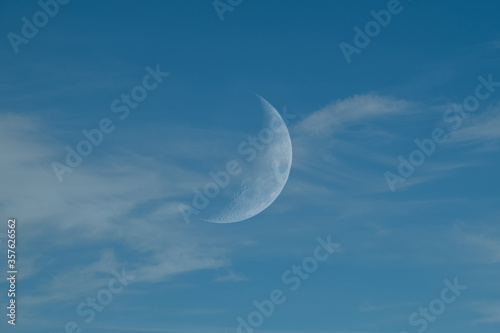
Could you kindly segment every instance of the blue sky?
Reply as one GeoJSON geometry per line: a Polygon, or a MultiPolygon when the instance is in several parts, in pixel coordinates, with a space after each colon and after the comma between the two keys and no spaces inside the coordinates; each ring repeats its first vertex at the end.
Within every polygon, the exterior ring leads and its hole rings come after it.
{"type": "MultiPolygon", "coordinates": [[[[2,71],[0,122],[0,218],[17,217],[18,307],[16,328],[8,324],[4,313],[0,325],[2,332],[183,332],[187,333],[238,332],[238,317],[246,319],[256,308],[253,302],[268,300],[272,290],[283,290],[286,300],[253,331],[271,333],[498,332],[500,324],[500,251],[498,154],[500,147],[500,75],[499,4],[494,1],[400,1],[398,13],[348,63],[339,45],[345,43],[355,46],[355,27],[362,29],[375,18],[369,12],[387,10],[389,1],[221,1],[232,8],[220,18],[211,0],[169,1],[70,1],[59,8],[28,42],[13,47],[8,33],[22,36],[23,16],[30,21],[41,8],[35,1],[2,2],[0,13],[2,71]],[[191,203],[194,190],[209,182],[209,171],[219,171],[230,159],[239,158],[238,144],[261,129],[263,114],[256,93],[266,99],[286,118],[293,148],[293,163],[288,181],[276,202],[257,216],[239,223],[217,224],[194,220],[187,225],[178,208],[191,203]],[[105,118],[112,120],[113,129],[60,183],[53,169],[53,162],[65,163],[66,145],[75,148],[84,137],[81,131],[95,129],[105,118]],[[335,242],[335,250],[293,291],[282,275],[311,256],[319,245],[317,237],[335,242]],[[166,73],[123,121],[110,105],[139,85],[152,69],[166,73]],[[441,291],[456,280],[467,287],[434,319],[411,325],[409,317],[432,304],[443,304],[441,291]],[[420,142],[431,139],[436,129],[447,139],[439,142],[407,178],[398,174],[399,156],[408,161],[420,142]],[[122,270],[132,277],[90,321],[76,310],[86,299],[116,291],[122,270]],[[386,180],[387,171],[405,180],[391,189],[386,180]],[[469,113],[465,100],[480,103],[469,113]]],[[[1,270],[6,272],[6,223],[0,232],[1,270]]],[[[6,314],[8,283],[0,282],[2,307],[6,314]]]]}

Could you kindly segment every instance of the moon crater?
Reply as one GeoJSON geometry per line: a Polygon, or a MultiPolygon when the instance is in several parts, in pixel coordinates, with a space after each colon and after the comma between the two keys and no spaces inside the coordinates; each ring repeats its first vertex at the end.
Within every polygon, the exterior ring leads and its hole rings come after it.
{"type": "Polygon", "coordinates": [[[286,125],[282,118],[275,108],[262,97],[258,96],[264,109],[266,121],[258,136],[261,146],[257,151],[253,159],[249,161],[243,169],[241,178],[230,180],[240,182],[238,187],[231,200],[217,213],[205,220],[209,222],[220,223],[233,223],[248,219],[260,213],[272,204],[281,193],[288,179],[292,162],[292,148],[291,139],[286,125]]]}

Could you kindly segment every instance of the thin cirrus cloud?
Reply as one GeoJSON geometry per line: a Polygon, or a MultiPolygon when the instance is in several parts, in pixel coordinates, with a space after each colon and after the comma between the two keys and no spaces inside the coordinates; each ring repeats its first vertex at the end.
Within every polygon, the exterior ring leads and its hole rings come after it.
{"type": "Polygon", "coordinates": [[[342,100],[338,100],[312,113],[300,122],[291,128],[294,151],[294,161],[293,168],[313,177],[320,183],[324,181],[335,184],[334,188],[342,188],[342,191],[358,190],[369,191],[385,191],[386,185],[381,182],[380,173],[375,171],[382,166],[386,167],[394,163],[394,158],[388,151],[393,143],[401,139],[400,132],[392,132],[394,125],[404,120],[404,116],[412,116],[415,104],[409,101],[372,94],[356,95],[342,100]]]}
{"type": "Polygon", "coordinates": [[[334,102],[319,110],[314,112],[295,127],[300,131],[316,135],[324,135],[333,134],[335,131],[342,130],[348,125],[382,117],[390,115],[401,114],[408,110],[411,105],[409,102],[388,97],[385,97],[374,94],[368,94],[364,95],[358,95],[334,102]]]}
{"type": "Polygon", "coordinates": [[[4,191],[0,195],[2,206],[0,210],[4,216],[10,216],[14,212],[18,212],[17,218],[20,222],[20,232],[26,235],[22,239],[23,269],[19,279],[25,279],[30,295],[20,299],[27,306],[35,307],[43,303],[62,303],[73,300],[106,282],[103,275],[113,269],[119,269],[125,265],[130,273],[137,276],[137,282],[154,282],[166,280],[176,275],[200,270],[221,268],[229,264],[224,251],[214,245],[206,244],[202,238],[185,229],[178,216],[176,201],[180,189],[187,192],[191,190],[189,181],[183,184],[175,179],[193,179],[189,173],[176,165],[161,163],[153,163],[146,158],[136,155],[113,156],[104,160],[102,166],[95,162],[80,166],[62,183],[58,183],[50,167],[50,163],[59,153],[58,147],[62,146],[47,136],[47,125],[31,115],[1,114],[0,148],[4,157],[0,162],[3,172],[0,177],[4,191]],[[108,244],[121,244],[136,254],[125,259],[124,252],[107,249],[100,243],[105,239],[108,244]],[[30,279],[35,273],[48,279],[30,279]],[[82,251],[74,250],[90,244],[95,245],[82,251]],[[73,260],[87,264],[75,266],[73,260]],[[25,228],[32,228],[33,232],[24,233],[25,228]],[[140,260],[143,255],[148,257],[147,261],[140,260]],[[46,272],[50,266],[52,276],[46,272]]]}
{"type": "Polygon", "coordinates": [[[474,320],[472,324],[489,324],[500,323],[500,302],[496,301],[485,301],[479,302],[480,301],[471,303],[471,310],[481,314],[481,318],[474,320]]]}
{"type": "Polygon", "coordinates": [[[437,146],[437,153],[427,158],[424,165],[419,168],[423,172],[417,172],[400,185],[400,189],[407,189],[445,177],[449,177],[465,168],[476,167],[483,164],[478,158],[464,161],[462,155],[479,151],[476,147],[468,147],[474,143],[480,146],[482,152],[495,151],[500,147],[498,143],[500,120],[497,106],[486,107],[485,111],[473,114],[462,122],[461,127],[455,131],[449,128],[450,124],[443,123],[433,112],[415,112],[417,108],[423,110],[440,110],[438,116],[445,111],[441,107],[420,105],[415,102],[372,94],[358,95],[334,102],[312,113],[292,128],[294,151],[294,168],[314,176],[318,181],[327,180],[344,187],[371,192],[387,192],[388,188],[381,175],[386,170],[397,171],[399,154],[406,158],[416,148],[414,140],[426,138],[425,133],[431,133],[434,128],[445,127],[449,134],[448,141],[437,146]],[[452,151],[458,158],[441,158],[442,152],[458,145],[462,146],[460,152],[452,151]],[[401,131],[409,125],[416,126],[421,130],[401,131]]]}
{"type": "MultiPolygon", "coordinates": [[[[67,249],[76,244],[96,244],[104,239],[114,244],[120,244],[137,254],[126,258],[122,252],[104,248],[88,251],[81,256],[87,264],[74,267],[62,268],[55,272],[53,281],[30,282],[30,296],[22,299],[23,303],[34,308],[41,304],[70,304],[106,282],[103,276],[110,267],[127,266],[130,273],[138,277],[136,282],[149,284],[166,281],[180,274],[204,270],[226,269],[227,274],[217,276],[213,282],[240,282],[248,279],[244,274],[232,271],[227,251],[184,228],[180,220],[176,207],[193,188],[204,181],[207,171],[167,159],[153,159],[143,154],[140,142],[99,158],[91,158],[60,184],[52,173],[50,162],[60,154],[63,144],[48,136],[47,125],[32,116],[4,115],[2,116],[1,149],[11,157],[0,162],[7,172],[0,176],[10,194],[2,193],[3,211],[23,211],[19,218],[27,224],[51,226],[25,237],[44,237],[67,249]],[[77,276],[80,271],[86,271],[85,276],[77,276]],[[69,237],[77,232],[78,238],[69,237]],[[139,225],[141,233],[135,232],[139,225]]],[[[392,144],[404,139],[400,133],[392,130],[409,117],[414,103],[373,94],[356,96],[335,102],[311,114],[291,128],[294,151],[294,170],[300,172],[290,178],[289,191],[283,194],[290,199],[273,208],[293,207],[295,196],[309,197],[316,192],[320,194],[316,203],[321,206],[332,206],[332,196],[340,216],[346,219],[361,218],[377,207],[381,212],[392,203],[383,201],[375,203],[370,199],[348,197],[350,192],[343,189],[369,194],[380,188],[381,175],[372,166],[385,167],[398,155],[391,154],[392,144]],[[363,159],[367,165],[358,163],[356,159],[363,159]],[[318,136],[326,143],[319,146],[318,136]],[[378,126],[387,123],[392,126],[378,126]]],[[[408,187],[434,179],[463,166],[429,162],[430,176],[417,176],[408,182],[408,187]]],[[[191,147],[196,151],[204,151],[196,140],[182,141],[182,137],[170,137],[165,150],[175,151],[176,156],[187,156],[191,147]]],[[[480,244],[491,250],[497,248],[496,241],[476,237],[467,239],[469,246],[480,244]]],[[[38,260],[29,261],[32,272],[44,273],[42,265],[54,259],[45,255],[38,260]]],[[[40,253],[50,252],[51,246],[37,247],[26,245],[26,258],[34,258],[40,253]]],[[[217,132],[193,130],[188,132],[191,137],[193,132],[216,139],[217,132]]],[[[412,206],[401,202],[393,214],[407,210],[412,206]]],[[[226,143],[219,153],[221,156],[232,151],[232,145],[226,143]]],[[[476,122],[471,127],[492,125],[476,122]]],[[[237,138],[238,134],[226,133],[228,138],[237,138]]],[[[68,258],[58,258],[61,267],[68,258]]]]}
{"type": "Polygon", "coordinates": [[[477,115],[471,114],[470,118],[464,120],[464,126],[460,129],[456,131],[450,140],[451,143],[460,144],[477,144],[488,145],[500,138],[500,131],[498,130],[500,127],[500,105],[490,106],[485,112],[477,115]]]}
{"type": "Polygon", "coordinates": [[[249,278],[243,274],[235,273],[234,271],[230,271],[225,275],[218,275],[215,279],[214,281],[217,282],[236,282],[245,281],[249,280],[249,278]]]}

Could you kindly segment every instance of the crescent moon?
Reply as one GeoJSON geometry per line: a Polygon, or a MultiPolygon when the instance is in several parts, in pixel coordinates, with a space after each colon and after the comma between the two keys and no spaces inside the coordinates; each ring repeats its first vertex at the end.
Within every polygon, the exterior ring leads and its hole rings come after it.
{"type": "Polygon", "coordinates": [[[257,155],[250,163],[251,166],[250,170],[244,170],[245,176],[233,198],[220,212],[204,221],[216,223],[232,223],[246,220],[260,213],[272,204],[281,193],[288,179],[292,163],[292,147],[290,135],[286,125],[281,116],[272,105],[263,98],[258,96],[264,109],[266,117],[266,126],[260,130],[258,137],[260,140],[262,150],[257,150],[257,155]]]}

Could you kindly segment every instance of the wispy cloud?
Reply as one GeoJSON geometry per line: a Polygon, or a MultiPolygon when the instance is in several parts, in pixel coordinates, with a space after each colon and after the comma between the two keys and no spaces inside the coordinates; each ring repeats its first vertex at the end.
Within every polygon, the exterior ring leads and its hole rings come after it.
{"type": "Polygon", "coordinates": [[[409,307],[414,307],[419,305],[419,303],[413,302],[408,302],[396,303],[388,304],[372,305],[368,300],[365,304],[359,307],[359,311],[362,312],[368,312],[381,311],[391,309],[397,309],[409,307]]]}
{"type": "Polygon", "coordinates": [[[453,134],[450,139],[450,143],[461,144],[480,144],[498,149],[500,146],[498,142],[500,138],[500,131],[498,130],[500,127],[500,105],[496,105],[496,106],[488,108],[484,113],[472,116],[464,121],[464,126],[453,134]]]}
{"type": "Polygon", "coordinates": [[[473,311],[480,313],[482,317],[473,321],[473,324],[483,324],[500,323],[500,302],[496,301],[485,301],[481,302],[473,302],[472,307],[473,311]]]}
{"type": "Polygon", "coordinates": [[[365,95],[358,95],[342,100],[336,101],[319,110],[314,112],[297,125],[297,129],[315,135],[328,135],[333,133],[355,123],[360,123],[367,120],[378,118],[389,115],[401,114],[408,110],[411,104],[407,101],[395,99],[390,97],[385,97],[374,94],[369,94],[365,95]]]}
{"type": "Polygon", "coordinates": [[[136,276],[135,282],[154,282],[165,281],[178,274],[228,266],[230,262],[226,255],[226,251],[204,240],[205,236],[194,233],[183,223],[176,208],[183,195],[190,193],[193,186],[204,178],[198,172],[190,171],[171,161],[154,159],[133,151],[113,151],[81,166],[63,183],[58,183],[50,166],[50,162],[59,155],[62,144],[49,136],[50,126],[33,115],[0,114],[0,151],[4,157],[0,161],[1,172],[0,179],[3,189],[0,195],[0,211],[5,216],[13,215],[19,219],[20,236],[23,242],[23,273],[21,277],[28,278],[35,272],[47,278],[30,281],[30,296],[25,296],[22,301],[25,306],[35,306],[45,303],[63,303],[77,298],[106,283],[107,275],[112,270],[127,266],[127,271],[136,276]],[[104,246],[118,246],[120,251],[110,250],[104,246]],[[41,243],[34,240],[46,240],[41,243]],[[134,253],[127,256],[123,253],[134,253]]]}
{"type": "Polygon", "coordinates": [[[218,275],[215,279],[214,281],[217,282],[235,282],[246,281],[250,279],[243,274],[240,274],[236,273],[233,271],[229,271],[229,273],[225,275],[218,275]]]}
{"type": "Polygon", "coordinates": [[[455,240],[465,246],[468,251],[468,256],[472,256],[475,262],[490,264],[500,263],[500,237],[495,237],[498,233],[498,228],[484,227],[467,228],[463,223],[455,225],[452,234],[455,240]]]}

